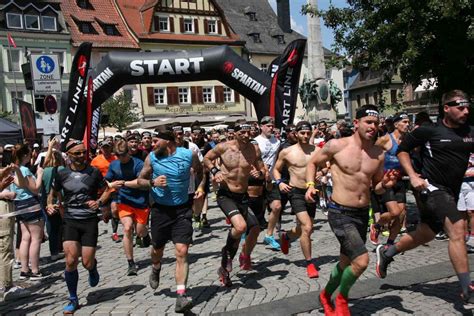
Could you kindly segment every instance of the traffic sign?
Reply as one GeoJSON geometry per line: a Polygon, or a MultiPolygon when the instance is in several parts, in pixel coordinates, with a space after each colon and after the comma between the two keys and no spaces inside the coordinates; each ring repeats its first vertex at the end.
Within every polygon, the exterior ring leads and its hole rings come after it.
{"type": "Polygon", "coordinates": [[[49,95],[45,97],[44,102],[44,107],[46,112],[50,114],[52,114],[56,113],[57,109],[57,102],[55,97],[51,95],[49,95]]]}
{"type": "Polygon", "coordinates": [[[32,77],[34,85],[34,90],[35,94],[62,94],[61,85],[61,79],[60,68],[57,55],[39,54],[31,54],[32,77]]]}

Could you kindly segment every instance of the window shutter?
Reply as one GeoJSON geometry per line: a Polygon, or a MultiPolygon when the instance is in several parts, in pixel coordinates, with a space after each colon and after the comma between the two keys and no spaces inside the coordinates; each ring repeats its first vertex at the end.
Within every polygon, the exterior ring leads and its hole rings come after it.
{"type": "Polygon", "coordinates": [[[198,19],[194,19],[194,33],[198,34],[199,32],[199,21],[198,19]]]}
{"type": "Polygon", "coordinates": [[[170,32],[174,33],[174,19],[173,17],[169,17],[169,26],[170,32]]]}
{"type": "Polygon", "coordinates": [[[147,91],[148,103],[149,106],[153,106],[155,105],[154,94],[154,87],[147,87],[147,91]]]}
{"type": "Polygon", "coordinates": [[[184,20],[181,16],[180,18],[180,32],[183,33],[184,33],[184,20]]]}
{"type": "Polygon", "coordinates": [[[208,20],[206,19],[204,19],[204,33],[206,34],[210,33],[209,32],[208,20]]]}
{"type": "Polygon", "coordinates": [[[155,32],[160,32],[159,22],[159,18],[158,16],[154,16],[154,26],[155,32]]]}
{"type": "Polygon", "coordinates": [[[178,103],[178,87],[167,87],[167,97],[168,105],[177,105],[178,103]]]}
{"type": "Polygon", "coordinates": [[[218,34],[222,34],[222,23],[219,19],[219,21],[217,21],[218,30],[218,34]]]}
{"type": "Polygon", "coordinates": [[[216,97],[215,95],[216,101],[216,103],[224,103],[224,87],[222,86],[215,86],[215,91],[216,97]]]}
{"type": "Polygon", "coordinates": [[[203,100],[203,90],[202,86],[198,86],[197,89],[197,102],[198,104],[202,104],[204,103],[203,100]]]}
{"type": "Polygon", "coordinates": [[[237,93],[234,89],[234,99],[235,103],[240,103],[240,97],[239,93],[237,93]]]}
{"type": "Polygon", "coordinates": [[[191,88],[191,103],[193,104],[197,104],[197,98],[198,100],[197,93],[197,87],[193,86],[191,88]]]}

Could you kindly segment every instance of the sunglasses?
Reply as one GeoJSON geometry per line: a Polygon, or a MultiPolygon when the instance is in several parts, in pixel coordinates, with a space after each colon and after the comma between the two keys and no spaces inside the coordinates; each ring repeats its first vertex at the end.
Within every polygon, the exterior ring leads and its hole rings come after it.
{"type": "Polygon", "coordinates": [[[71,152],[68,154],[75,156],[80,156],[85,155],[87,151],[85,150],[81,151],[71,152]]]}

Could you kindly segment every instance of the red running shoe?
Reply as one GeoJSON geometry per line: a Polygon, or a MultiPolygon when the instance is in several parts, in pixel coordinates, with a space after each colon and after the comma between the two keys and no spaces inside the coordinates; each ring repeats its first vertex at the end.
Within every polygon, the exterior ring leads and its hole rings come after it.
{"type": "Polygon", "coordinates": [[[284,230],[281,235],[280,242],[281,250],[283,254],[288,254],[289,252],[289,238],[286,232],[284,230]]]}
{"type": "Polygon", "coordinates": [[[231,222],[229,218],[227,216],[226,219],[226,224],[229,225],[231,224],[231,222]]]}
{"type": "Polygon", "coordinates": [[[331,301],[331,296],[327,294],[324,288],[320,293],[319,295],[319,299],[320,303],[324,310],[325,315],[327,316],[331,316],[335,315],[335,312],[334,307],[331,301]]]}
{"type": "Polygon", "coordinates": [[[221,284],[226,287],[231,287],[232,285],[232,283],[230,279],[230,275],[228,271],[225,268],[221,267],[218,269],[218,273],[221,284]]]}
{"type": "Polygon", "coordinates": [[[319,273],[314,263],[310,263],[312,264],[307,265],[307,274],[309,278],[317,278],[319,277],[319,273]]]}
{"type": "Polygon", "coordinates": [[[243,253],[241,253],[239,257],[240,268],[243,270],[252,270],[251,263],[251,259],[250,255],[248,256],[247,256],[243,253]]]}
{"type": "Polygon", "coordinates": [[[117,233],[113,233],[111,238],[112,238],[113,241],[117,243],[118,243],[122,240],[121,239],[118,235],[117,233]]]}
{"type": "Polygon", "coordinates": [[[351,314],[348,305],[348,299],[343,296],[343,295],[339,293],[336,297],[336,304],[335,315],[338,316],[350,316],[351,314]]]}
{"type": "Polygon", "coordinates": [[[370,233],[369,237],[372,244],[377,245],[379,244],[379,238],[378,240],[379,234],[379,230],[376,228],[375,224],[371,224],[370,227],[370,233]]]}

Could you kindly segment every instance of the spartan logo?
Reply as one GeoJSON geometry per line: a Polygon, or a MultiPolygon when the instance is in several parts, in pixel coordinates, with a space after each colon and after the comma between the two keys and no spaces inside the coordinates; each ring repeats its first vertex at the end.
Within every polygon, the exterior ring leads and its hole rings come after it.
{"type": "Polygon", "coordinates": [[[157,60],[159,59],[151,60],[134,60],[130,62],[131,76],[141,76],[145,75],[153,76],[157,75],[159,76],[167,74],[170,75],[175,75],[195,73],[201,73],[201,65],[204,61],[204,57],[196,57],[194,58],[177,58],[173,60],[167,59],[157,60]]]}
{"type": "Polygon", "coordinates": [[[263,95],[267,89],[267,87],[266,87],[248,75],[246,74],[238,68],[234,68],[231,74],[231,76],[252,90],[260,95],[263,95]]]}

